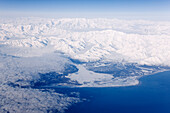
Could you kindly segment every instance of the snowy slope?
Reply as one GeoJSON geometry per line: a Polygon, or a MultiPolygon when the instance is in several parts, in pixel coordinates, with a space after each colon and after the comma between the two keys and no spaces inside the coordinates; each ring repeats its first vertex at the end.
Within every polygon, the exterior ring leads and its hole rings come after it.
{"type": "Polygon", "coordinates": [[[78,97],[72,97],[49,90],[50,91],[43,91],[43,87],[51,86],[92,87],[105,87],[124,86],[135,85],[139,83],[138,78],[144,75],[147,75],[170,69],[170,22],[135,20],[129,20],[107,19],[99,18],[95,19],[77,18],[64,18],[60,19],[38,18],[33,18],[0,18],[0,87],[0,101],[0,112],[23,112],[23,108],[27,112],[44,112],[56,110],[61,112],[73,103],[79,102],[78,97]],[[41,86],[42,90],[39,89],[41,86]]]}
{"type": "MultiPolygon", "coordinates": [[[[103,59],[114,61],[119,61],[124,60],[128,62],[150,65],[159,65],[170,66],[170,32],[170,22],[160,22],[140,21],[142,20],[134,21],[128,21],[112,19],[86,19],[82,18],[78,19],[49,19],[44,23],[41,18],[37,23],[22,23],[25,18],[23,18],[14,23],[0,24],[0,28],[1,44],[9,45],[15,47],[24,47],[39,48],[52,46],[50,50],[63,52],[73,58],[85,61],[94,61],[98,60],[103,59]],[[20,20],[21,22],[20,24],[16,23],[20,20]]],[[[27,22],[27,18],[25,21],[27,22]]]]}

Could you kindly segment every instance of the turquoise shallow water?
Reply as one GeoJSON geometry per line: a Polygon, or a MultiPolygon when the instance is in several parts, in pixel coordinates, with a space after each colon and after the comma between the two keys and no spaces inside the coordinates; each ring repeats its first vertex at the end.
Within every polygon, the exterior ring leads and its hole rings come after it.
{"type": "Polygon", "coordinates": [[[95,88],[59,88],[55,89],[58,91],[65,92],[72,92],[70,91],[80,92],[80,96],[81,98],[85,98],[88,100],[81,103],[72,106],[65,112],[68,113],[170,113],[170,73],[168,70],[167,72],[163,72],[152,75],[142,77],[140,80],[140,84],[136,86],[122,87],[115,87],[95,88]]]}

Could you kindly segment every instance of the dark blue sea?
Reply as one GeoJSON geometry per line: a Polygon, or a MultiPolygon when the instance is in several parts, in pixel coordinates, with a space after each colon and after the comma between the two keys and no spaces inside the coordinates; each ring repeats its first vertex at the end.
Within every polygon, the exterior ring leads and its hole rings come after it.
{"type": "Polygon", "coordinates": [[[60,92],[79,92],[80,94],[80,98],[85,98],[86,100],[80,103],[76,104],[72,106],[67,110],[66,109],[66,113],[170,113],[170,73],[168,70],[167,72],[163,72],[152,75],[142,77],[140,80],[140,84],[135,86],[123,87],[115,87],[95,88],[57,88],[56,90],[60,92]]]}

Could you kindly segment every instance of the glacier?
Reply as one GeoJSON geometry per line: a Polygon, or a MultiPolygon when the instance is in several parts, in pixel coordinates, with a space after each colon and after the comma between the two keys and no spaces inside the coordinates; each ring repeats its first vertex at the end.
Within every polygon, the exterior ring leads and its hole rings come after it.
{"type": "Polygon", "coordinates": [[[129,20],[112,19],[96,18],[91,19],[85,18],[61,18],[59,19],[28,17],[13,18],[3,17],[0,20],[0,78],[1,76],[0,85],[0,99],[2,100],[0,103],[0,112],[26,112],[52,112],[56,110],[62,112],[72,104],[82,101],[77,97],[73,97],[50,90],[44,90],[44,88],[51,87],[111,87],[136,85],[140,82],[138,79],[143,76],[165,71],[170,69],[170,21],[129,20]]]}

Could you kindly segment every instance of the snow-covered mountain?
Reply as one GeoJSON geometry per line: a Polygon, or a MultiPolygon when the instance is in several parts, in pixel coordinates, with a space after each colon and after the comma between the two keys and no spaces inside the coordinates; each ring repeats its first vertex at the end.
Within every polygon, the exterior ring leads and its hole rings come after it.
{"type": "Polygon", "coordinates": [[[23,108],[27,110],[26,112],[43,112],[48,109],[48,110],[57,109],[58,111],[62,111],[68,107],[72,103],[80,102],[77,97],[71,97],[51,91],[43,91],[38,88],[41,87],[48,86],[52,87],[59,86],[84,87],[103,87],[124,86],[135,85],[139,83],[138,78],[144,75],[147,75],[170,69],[170,22],[135,20],[129,20],[107,19],[99,18],[95,19],[77,18],[64,18],[60,19],[38,18],[28,18],[0,18],[0,86],[0,99],[4,101],[0,101],[0,112],[13,111],[18,112],[22,112],[23,108]],[[30,105],[34,104],[38,103],[35,108],[30,105]],[[34,100],[28,102],[26,100],[34,98],[34,100]],[[26,107],[22,107],[27,104],[30,104],[26,107]],[[10,97],[8,94],[14,95],[10,97]]]}
{"type": "MultiPolygon", "coordinates": [[[[170,32],[170,22],[156,22],[137,20],[139,21],[128,21],[113,19],[87,19],[83,18],[67,19],[46,19],[46,21],[42,19],[34,18],[18,18],[18,20],[12,20],[16,22],[5,22],[8,20],[1,20],[0,28],[1,44],[16,47],[42,48],[47,50],[48,47],[50,51],[58,51],[66,54],[70,57],[76,59],[87,62],[89,61],[106,60],[122,62],[122,60],[126,61],[140,64],[153,65],[159,65],[170,66],[170,32]]],[[[20,54],[14,53],[17,56],[23,56],[20,54]]]]}

